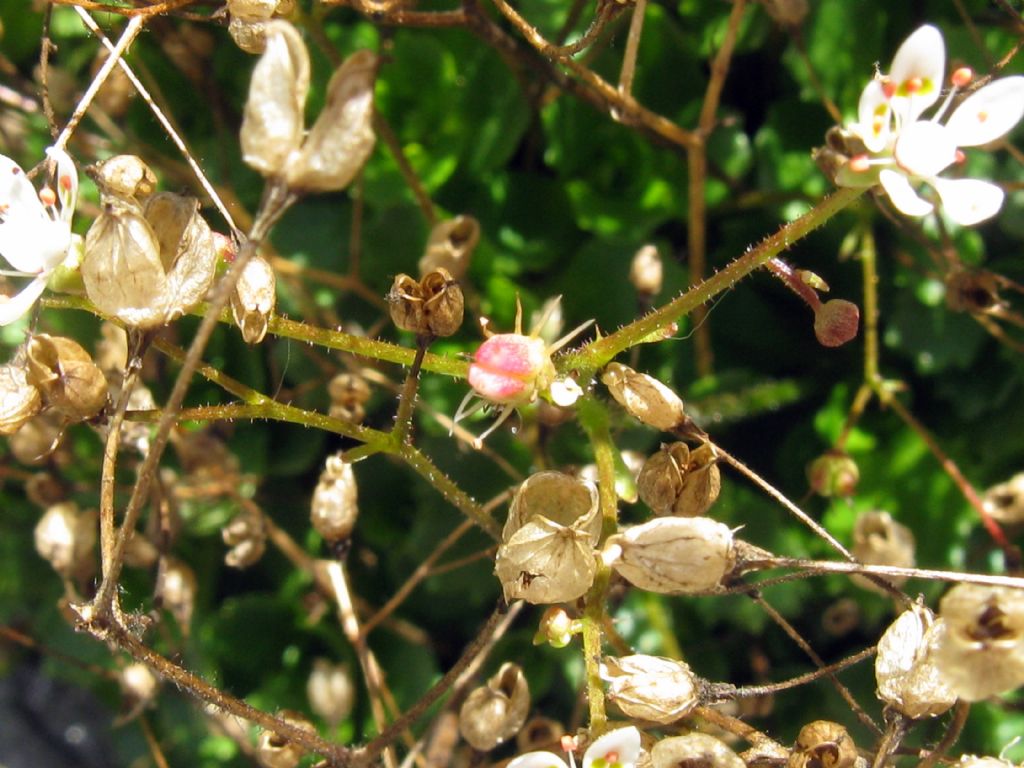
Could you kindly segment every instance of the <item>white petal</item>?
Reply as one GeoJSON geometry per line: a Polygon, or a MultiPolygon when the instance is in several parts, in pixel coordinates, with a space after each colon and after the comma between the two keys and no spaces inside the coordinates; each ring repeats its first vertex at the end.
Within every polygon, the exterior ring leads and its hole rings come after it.
{"type": "Polygon", "coordinates": [[[865,146],[870,152],[877,153],[882,151],[886,146],[890,132],[891,116],[891,108],[881,80],[873,79],[863,88],[858,107],[858,123],[849,127],[863,142],[865,146]]]}
{"type": "Polygon", "coordinates": [[[507,768],[568,768],[563,760],[553,753],[545,751],[537,751],[524,754],[515,758],[508,764],[507,768]]]}
{"type": "Polygon", "coordinates": [[[949,119],[946,126],[958,146],[977,146],[989,143],[1010,131],[1024,115],[1024,76],[1014,76],[997,80],[973,93],[956,109],[949,119]]]}
{"type": "Polygon", "coordinates": [[[999,186],[985,181],[973,179],[948,180],[943,179],[936,179],[931,182],[940,196],[943,210],[952,220],[963,226],[971,226],[992,217],[1000,210],[1005,194],[999,186]]]}
{"type": "Polygon", "coordinates": [[[78,186],[78,176],[76,166],[70,156],[62,150],[55,147],[51,147],[46,150],[47,155],[56,165],[56,175],[57,193],[61,203],[60,217],[62,222],[69,226],[76,205],[78,186]]]}
{"type": "Polygon", "coordinates": [[[636,764],[641,752],[641,741],[640,734],[637,728],[632,726],[611,731],[596,739],[586,751],[583,761],[583,768],[594,768],[596,762],[598,768],[609,768],[616,765],[628,767],[636,764]]]}
{"type": "Polygon", "coordinates": [[[15,270],[28,274],[37,274],[43,267],[43,260],[38,248],[38,228],[51,222],[39,200],[36,192],[20,167],[6,156],[0,155],[0,253],[15,270]]]}
{"type": "Polygon", "coordinates": [[[932,25],[924,25],[909,36],[896,52],[889,75],[894,89],[893,108],[903,113],[904,119],[914,120],[928,107],[938,99],[943,81],[945,65],[944,42],[940,31],[932,25]],[[912,81],[917,81],[914,86],[908,87],[912,81]]]}
{"type": "Polygon", "coordinates": [[[896,171],[887,169],[880,172],[879,180],[894,206],[901,212],[907,215],[917,217],[926,215],[933,210],[933,205],[920,197],[913,188],[906,176],[896,171]]]}
{"type": "Polygon", "coordinates": [[[15,321],[27,313],[41,295],[46,285],[47,276],[40,276],[33,280],[14,296],[9,298],[0,297],[0,326],[5,326],[15,321]]]}
{"type": "Polygon", "coordinates": [[[894,154],[897,163],[911,175],[927,178],[935,176],[954,162],[956,158],[956,144],[951,133],[943,126],[937,123],[926,121],[919,121],[903,127],[895,143],[894,154]]]}

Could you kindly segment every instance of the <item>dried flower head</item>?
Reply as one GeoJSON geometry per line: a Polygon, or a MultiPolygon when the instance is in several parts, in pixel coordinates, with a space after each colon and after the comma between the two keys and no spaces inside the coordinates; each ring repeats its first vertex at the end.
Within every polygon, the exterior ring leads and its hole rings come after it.
{"type": "Polygon", "coordinates": [[[439,268],[445,269],[456,280],[462,280],[468,270],[472,256],[480,237],[480,224],[474,217],[467,215],[459,215],[453,218],[440,221],[431,230],[424,254],[420,259],[418,265],[419,274],[425,275],[439,268]]]}
{"type": "Polygon", "coordinates": [[[28,371],[28,380],[39,390],[47,407],[53,408],[70,421],[86,420],[95,417],[108,403],[108,386],[105,376],[83,347],[70,338],[37,334],[29,339],[26,348],[26,360],[28,371]]]}
{"type": "Polygon", "coordinates": [[[745,768],[746,764],[732,749],[719,739],[709,734],[696,732],[664,739],[656,743],[651,750],[652,768],[682,768],[686,767],[715,768],[745,768]]]}
{"type": "Polygon", "coordinates": [[[355,689],[348,668],[342,664],[334,664],[324,658],[314,659],[313,667],[307,682],[307,695],[312,711],[323,719],[333,728],[348,717],[352,710],[355,697],[355,689]]]}
{"type": "MultiPolygon", "coordinates": [[[[860,561],[866,564],[906,567],[913,567],[915,563],[916,542],[910,529],[894,520],[887,511],[869,511],[859,514],[854,526],[852,554],[860,561]]],[[[876,583],[862,576],[853,576],[853,581],[864,588],[884,594],[888,593],[876,583]]],[[[905,577],[885,577],[889,581],[898,586],[905,582],[905,577]]]]}
{"type": "Polygon", "coordinates": [[[674,722],[687,715],[698,703],[696,680],[688,665],[683,662],[667,658],[639,654],[616,658],[607,656],[601,664],[600,675],[608,684],[608,695],[627,717],[667,724],[674,722]]]}
{"type": "Polygon", "coordinates": [[[530,707],[530,697],[528,684],[521,667],[513,663],[506,662],[486,684],[473,690],[459,709],[459,730],[465,740],[475,749],[483,751],[489,750],[515,736],[525,722],[530,707]]]}
{"type": "Polygon", "coordinates": [[[615,570],[637,587],[664,594],[683,594],[712,591],[718,588],[735,563],[732,531],[726,525],[705,517],[681,518],[676,516],[656,519],[609,537],[602,556],[615,570]]]}
{"type": "Polygon", "coordinates": [[[590,587],[596,570],[594,550],[600,536],[601,520],[599,513],[597,489],[591,484],[558,472],[547,471],[533,474],[517,489],[503,532],[496,559],[496,569],[506,600],[523,599],[536,604],[558,603],[576,599],[590,587]]]}
{"type": "MultiPolygon", "coordinates": [[[[610,731],[594,740],[583,755],[582,768],[635,768],[641,756],[642,751],[640,732],[636,727],[631,726],[610,731]]],[[[521,755],[510,762],[507,768],[568,768],[564,760],[554,753],[546,751],[536,751],[521,755]]]]}
{"type": "Polygon", "coordinates": [[[1018,473],[1009,480],[991,487],[984,494],[983,501],[986,512],[994,519],[1001,523],[1015,525],[1024,522],[1024,473],[1018,473]]]}
{"type": "Polygon", "coordinates": [[[461,288],[446,269],[438,268],[428,273],[419,281],[405,274],[397,274],[387,298],[392,319],[397,327],[427,338],[446,337],[455,333],[461,325],[463,318],[464,300],[461,288]]]}
{"type": "Polygon", "coordinates": [[[42,398],[39,390],[28,381],[28,372],[22,356],[7,364],[0,365],[0,434],[7,435],[15,433],[42,408],[42,398]]]}
{"type": "Polygon", "coordinates": [[[358,515],[357,485],[351,463],[345,461],[340,453],[328,457],[313,494],[311,506],[311,522],[315,530],[330,544],[341,543],[348,539],[355,525],[358,515]]]}
{"type": "Polygon", "coordinates": [[[879,640],[875,668],[878,698],[909,718],[934,717],[947,711],[956,702],[956,695],[948,686],[942,672],[935,663],[933,651],[938,635],[939,626],[933,613],[924,606],[915,605],[901,613],[879,640]]]}
{"type": "MultiPolygon", "coordinates": [[[[260,733],[256,749],[256,756],[261,766],[265,768],[295,768],[306,753],[303,747],[272,731],[265,731],[260,733]]],[[[297,728],[315,734],[316,730],[313,724],[302,714],[291,710],[282,710],[276,714],[280,719],[297,728]]]]}
{"type": "Polygon", "coordinates": [[[695,517],[703,515],[720,494],[721,480],[714,447],[708,441],[692,451],[685,443],[662,444],[660,450],[649,458],[644,464],[637,479],[638,492],[641,499],[657,514],[695,517]]]}
{"type": "Polygon", "coordinates": [[[81,511],[74,502],[62,502],[48,508],[35,527],[34,535],[36,551],[63,577],[72,578],[90,574],[94,566],[93,552],[97,539],[97,513],[93,510],[81,511]]]}
{"type": "Polygon", "coordinates": [[[941,599],[940,612],[944,627],[937,640],[935,661],[952,690],[965,701],[978,701],[1015,688],[1024,684],[1024,590],[969,584],[961,584],[954,587],[941,599]]]}
{"type": "Polygon", "coordinates": [[[673,391],[656,379],[646,374],[640,373],[627,366],[612,362],[606,367],[601,379],[617,402],[639,421],[663,431],[671,430],[683,423],[686,417],[682,400],[673,391]]]}
{"type": "Polygon", "coordinates": [[[232,568],[244,569],[258,562],[266,548],[266,526],[264,518],[259,509],[250,505],[234,516],[221,531],[223,541],[230,549],[225,556],[225,563],[232,568]]]}
{"type": "Polygon", "coordinates": [[[787,768],[855,768],[858,756],[856,745],[844,727],[832,721],[818,720],[805,725],[800,731],[789,757],[787,768]]]}
{"type": "Polygon", "coordinates": [[[263,340],[276,304],[276,278],[272,267],[268,261],[259,256],[254,256],[247,262],[231,295],[230,300],[232,315],[246,343],[257,344],[263,340]]]}

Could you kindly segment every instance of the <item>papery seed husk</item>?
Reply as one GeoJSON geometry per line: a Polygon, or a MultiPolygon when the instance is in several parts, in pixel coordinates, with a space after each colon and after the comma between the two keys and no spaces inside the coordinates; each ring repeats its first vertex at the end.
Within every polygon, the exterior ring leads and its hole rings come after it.
{"type": "Polygon", "coordinates": [[[28,382],[27,371],[23,365],[6,364],[0,366],[0,434],[10,435],[16,432],[42,408],[42,398],[39,390],[28,382]]]}
{"type": "Polygon", "coordinates": [[[114,198],[123,204],[140,205],[155,191],[157,181],[156,176],[146,163],[134,155],[117,155],[97,165],[96,179],[103,195],[114,198]]]}
{"type": "Polygon", "coordinates": [[[253,20],[267,20],[271,18],[276,10],[278,5],[278,0],[227,0],[227,9],[232,17],[238,17],[253,20]]]}
{"type": "Polygon", "coordinates": [[[269,262],[259,256],[254,256],[246,264],[232,293],[230,301],[233,317],[246,343],[256,344],[262,341],[266,334],[276,303],[276,278],[272,267],[269,262]]]}
{"type": "Polygon", "coordinates": [[[617,363],[609,363],[601,377],[602,382],[607,386],[614,399],[629,413],[643,423],[661,430],[670,430],[680,425],[685,419],[684,403],[671,389],[649,375],[638,372],[627,366],[617,363]]]}
{"type": "Polygon", "coordinates": [[[423,307],[423,316],[430,334],[441,338],[450,336],[456,332],[462,324],[464,309],[464,299],[461,287],[445,268],[439,268],[424,276],[420,282],[421,289],[424,300],[423,307]]]}
{"type": "Polygon", "coordinates": [[[391,318],[397,328],[419,334],[426,333],[427,329],[423,313],[423,298],[420,283],[409,275],[401,273],[394,278],[392,286],[387,295],[387,301],[391,318]]]}
{"type": "Polygon", "coordinates": [[[732,531],[723,524],[706,517],[683,518],[677,517],[666,517],[653,520],[610,537],[606,545],[606,552],[620,551],[611,564],[621,575],[637,587],[664,594],[682,594],[712,591],[720,586],[723,578],[732,570],[735,560],[732,531]]]}
{"type": "Polygon", "coordinates": [[[592,584],[596,569],[593,547],[596,539],[587,532],[557,523],[538,515],[518,529],[499,546],[496,559],[496,573],[501,583],[506,600],[523,599],[534,604],[548,604],[570,601],[582,596],[592,584]]]}
{"type": "Polygon", "coordinates": [[[297,150],[302,140],[304,121],[304,107],[309,88],[310,64],[307,49],[298,31],[288,22],[276,20],[266,23],[266,47],[253,72],[241,126],[240,139],[244,161],[264,176],[276,176],[284,173],[290,154],[297,150]]]}
{"type": "Polygon", "coordinates": [[[637,481],[640,498],[658,515],[700,516],[717,500],[721,486],[720,472],[717,466],[717,457],[713,447],[708,442],[691,451],[683,442],[664,445],[645,462],[637,481]]]}
{"type": "Polygon", "coordinates": [[[355,696],[355,688],[347,668],[341,664],[334,664],[323,658],[316,658],[307,683],[306,691],[311,710],[333,727],[345,719],[352,712],[355,696]]]}
{"type": "Polygon", "coordinates": [[[311,522],[315,530],[329,542],[340,542],[349,537],[355,525],[358,515],[358,499],[356,479],[351,464],[343,460],[339,454],[328,458],[313,495],[311,506],[311,522]]]}
{"type": "Polygon", "coordinates": [[[157,594],[161,596],[164,606],[174,617],[182,633],[187,636],[190,631],[190,624],[194,609],[197,589],[197,581],[194,571],[182,561],[171,559],[160,573],[157,585],[157,594]]]}
{"type": "Polygon", "coordinates": [[[596,546],[601,530],[601,519],[599,514],[597,489],[594,484],[557,471],[541,471],[533,474],[519,486],[513,498],[502,536],[504,541],[535,517],[540,516],[560,525],[573,528],[584,534],[592,546],[596,546]]]}
{"type": "MultiPolygon", "coordinates": [[[[256,756],[263,768],[295,768],[306,753],[303,747],[272,731],[265,730],[260,733],[256,749],[256,756]]],[[[294,727],[315,734],[316,730],[312,723],[302,714],[291,710],[281,710],[275,714],[280,719],[294,727]]]]}
{"type": "Polygon", "coordinates": [[[418,264],[419,274],[424,275],[438,268],[446,269],[455,280],[462,280],[469,268],[473,252],[478,244],[480,236],[480,225],[474,217],[466,215],[459,215],[453,218],[441,221],[434,226],[429,236],[424,255],[420,259],[418,264]]]}
{"type": "Polygon", "coordinates": [[[685,735],[662,739],[653,746],[650,753],[652,768],[746,768],[744,761],[722,741],[708,734],[694,732],[685,735]]]}
{"type": "Polygon", "coordinates": [[[661,292],[663,277],[663,270],[662,261],[657,249],[654,245],[647,244],[640,248],[635,254],[631,262],[629,278],[637,292],[643,296],[652,297],[661,292]]]}
{"type": "Polygon", "coordinates": [[[843,768],[854,768],[858,757],[856,745],[845,728],[839,724],[831,721],[819,720],[806,724],[799,733],[786,768],[843,768]]]}
{"type": "Polygon", "coordinates": [[[97,524],[98,516],[95,510],[81,511],[74,502],[63,502],[49,507],[37,524],[34,530],[35,547],[39,555],[48,561],[55,570],[64,577],[69,578],[90,572],[94,566],[93,549],[97,540],[97,524]]]}
{"type": "Polygon", "coordinates": [[[126,666],[118,673],[118,682],[122,692],[134,706],[143,705],[153,700],[159,688],[159,679],[147,665],[136,662],[126,666]]]}
{"type": "Polygon", "coordinates": [[[107,206],[87,232],[81,272],[88,298],[100,311],[118,318],[128,325],[139,328],[151,328],[164,324],[164,302],[167,295],[167,280],[160,258],[158,241],[152,228],[138,211],[122,206],[107,206]]]}
{"type": "Polygon", "coordinates": [[[465,740],[475,749],[483,751],[490,750],[517,734],[525,722],[530,703],[528,684],[521,668],[514,663],[505,663],[496,674],[489,679],[486,685],[473,690],[460,708],[459,719],[459,730],[465,740]]]}
{"type": "Polygon", "coordinates": [[[699,703],[695,678],[688,665],[683,662],[663,657],[636,654],[619,658],[607,657],[602,664],[601,677],[609,683],[608,690],[609,698],[629,717],[665,724],[675,722],[690,712],[699,703]]]}
{"type": "Polygon", "coordinates": [[[326,104],[295,157],[289,159],[285,172],[286,182],[291,189],[305,191],[337,191],[347,186],[360,170],[373,150],[375,139],[372,123],[373,113],[373,96],[378,58],[369,50],[361,50],[349,56],[328,82],[326,104]]]}
{"type": "Polygon", "coordinates": [[[41,393],[45,403],[73,421],[87,420],[97,415],[108,404],[108,385],[105,377],[86,350],[70,338],[37,334],[28,341],[26,352],[29,380],[41,393]]]}
{"type": "MultiPolygon", "coordinates": [[[[858,515],[854,528],[852,553],[856,559],[863,563],[871,565],[884,565],[910,568],[915,565],[916,542],[912,531],[907,527],[895,521],[889,513],[884,511],[868,511],[858,515]]],[[[861,575],[854,575],[851,580],[863,588],[883,594],[889,594],[886,590],[871,580],[861,575]]],[[[896,577],[886,576],[886,580],[899,587],[906,581],[906,577],[896,577]]]]}
{"type": "Polygon", "coordinates": [[[145,216],[150,223],[160,244],[161,260],[167,272],[167,294],[165,298],[165,321],[169,322],[189,311],[204,299],[215,277],[217,256],[213,234],[208,224],[199,212],[199,200],[170,193],[157,193],[146,203],[145,216]]]}
{"type": "Polygon", "coordinates": [[[241,50],[251,54],[262,54],[266,48],[266,21],[247,19],[233,16],[229,22],[228,29],[230,37],[241,50]]]}
{"type": "Polygon", "coordinates": [[[915,605],[902,613],[889,627],[878,642],[875,669],[878,699],[910,718],[934,717],[947,711],[956,702],[956,694],[949,688],[941,671],[935,664],[932,651],[936,638],[934,614],[924,606],[915,605]]]}
{"type": "Polygon", "coordinates": [[[1024,522],[1024,473],[1018,473],[1009,480],[991,487],[984,493],[983,500],[984,507],[990,516],[998,522],[1010,525],[1016,525],[1024,522]]]}

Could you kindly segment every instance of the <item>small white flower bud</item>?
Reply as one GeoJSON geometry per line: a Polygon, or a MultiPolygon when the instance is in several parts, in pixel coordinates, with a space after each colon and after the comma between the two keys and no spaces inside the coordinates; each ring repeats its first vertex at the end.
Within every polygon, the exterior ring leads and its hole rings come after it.
{"type": "Polygon", "coordinates": [[[680,425],[685,418],[683,401],[670,389],[659,381],[646,374],[640,373],[627,366],[612,362],[606,367],[601,379],[617,402],[639,421],[663,431],[670,430],[680,425]]]}
{"type": "Polygon", "coordinates": [[[605,545],[605,555],[615,570],[637,587],[664,594],[682,594],[711,591],[719,587],[723,579],[733,568],[735,561],[732,532],[727,526],[709,518],[703,517],[687,518],[667,517],[653,520],[610,537],[605,545]]]}
{"type": "Polygon", "coordinates": [[[36,551],[62,576],[68,578],[88,573],[93,567],[93,551],[97,538],[97,515],[94,510],[80,511],[74,502],[63,502],[50,507],[36,525],[34,533],[36,551]]]}
{"type": "Polygon", "coordinates": [[[351,712],[354,703],[355,689],[347,668],[340,664],[333,664],[327,659],[319,658],[314,660],[313,668],[307,682],[307,695],[312,711],[323,719],[333,728],[345,719],[351,712]]]}
{"type": "Polygon", "coordinates": [[[655,296],[661,292],[663,280],[663,267],[661,258],[657,248],[649,244],[642,247],[637,251],[632,259],[629,276],[629,280],[640,295],[650,298],[655,296]]]}
{"type": "Polygon", "coordinates": [[[697,689],[694,675],[686,663],[668,658],[637,654],[619,658],[607,657],[602,664],[600,672],[602,678],[609,683],[608,690],[609,697],[627,717],[667,724],[674,722],[688,714],[698,703],[697,689]]]}
{"type": "Polygon", "coordinates": [[[465,740],[475,749],[483,751],[489,750],[511,738],[518,732],[525,722],[530,703],[528,684],[521,668],[514,663],[506,663],[488,680],[486,685],[473,690],[462,705],[459,715],[459,730],[465,740]]]}
{"type": "Polygon", "coordinates": [[[935,665],[932,652],[937,637],[935,615],[924,606],[915,605],[898,616],[879,640],[875,668],[878,697],[888,705],[910,718],[934,717],[947,711],[956,702],[956,695],[947,685],[940,669],[935,665]]]}
{"type": "Polygon", "coordinates": [[[311,522],[315,530],[329,543],[342,542],[349,537],[355,525],[358,515],[358,504],[356,479],[350,463],[344,461],[340,454],[328,457],[313,495],[311,506],[311,522]]]}
{"type": "Polygon", "coordinates": [[[678,768],[682,767],[719,768],[746,768],[746,763],[722,741],[708,734],[694,732],[685,735],[663,739],[654,745],[650,752],[652,768],[678,768]]]}
{"type": "Polygon", "coordinates": [[[244,340],[250,344],[258,344],[264,337],[276,304],[276,279],[272,266],[260,256],[254,256],[245,266],[231,295],[231,306],[233,317],[242,334],[244,340]]]}

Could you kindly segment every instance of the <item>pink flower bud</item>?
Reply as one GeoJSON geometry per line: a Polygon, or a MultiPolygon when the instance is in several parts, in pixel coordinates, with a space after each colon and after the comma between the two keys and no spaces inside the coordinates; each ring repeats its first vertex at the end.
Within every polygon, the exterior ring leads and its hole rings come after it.
{"type": "Polygon", "coordinates": [[[469,367],[468,381],[479,396],[493,403],[504,404],[522,404],[533,400],[539,390],[549,385],[554,376],[554,368],[542,339],[515,333],[494,335],[481,344],[474,356],[474,361],[469,367]]]}

